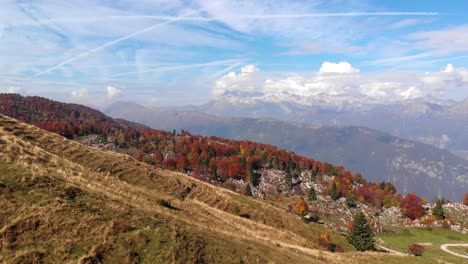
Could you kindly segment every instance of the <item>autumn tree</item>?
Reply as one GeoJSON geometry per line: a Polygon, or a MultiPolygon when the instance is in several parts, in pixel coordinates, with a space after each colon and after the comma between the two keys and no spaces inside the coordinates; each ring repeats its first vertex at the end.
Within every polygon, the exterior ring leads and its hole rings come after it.
{"type": "Polygon", "coordinates": [[[349,243],[353,245],[358,251],[374,250],[374,235],[367,221],[365,214],[361,212],[356,214],[351,228],[348,232],[346,237],[349,243]]]}
{"type": "Polygon", "coordinates": [[[407,217],[413,220],[420,217],[424,215],[424,209],[422,205],[421,199],[414,193],[410,193],[404,197],[400,203],[400,206],[403,211],[407,217]]]}
{"type": "Polygon", "coordinates": [[[297,199],[294,208],[294,212],[295,210],[296,214],[303,216],[303,215],[307,214],[308,210],[308,206],[304,199],[301,197],[297,199]]]}
{"type": "Polygon", "coordinates": [[[465,193],[463,198],[462,203],[467,206],[468,206],[468,193],[465,193]]]}
{"type": "Polygon", "coordinates": [[[440,219],[445,219],[445,214],[443,208],[443,202],[442,200],[438,200],[432,211],[432,214],[440,219]]]}

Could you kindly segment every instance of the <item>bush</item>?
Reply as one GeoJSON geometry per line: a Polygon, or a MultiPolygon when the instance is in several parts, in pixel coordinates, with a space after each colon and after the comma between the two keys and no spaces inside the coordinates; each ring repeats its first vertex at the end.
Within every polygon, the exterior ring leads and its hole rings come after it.
{"type": "Polygon", "coordinates": [[[158,199],[160,200],[157,200],[157,204],[159,204],[161,206],[174,210],[178,210],[178,208],[174,207],[169,200],[162,199],[158,199]]]}
{"type": "Polygon", "coordinates": [[[323,233],[319,235],[318,243],[319,245],[320,246],[326,249],[328,249],[330,246],[331,245],[330,240],[330,235],[325,233],[323,233]]]}
{"type": "Polygon", "coordinates": [[[425,250],[425,247],[421,245],[417,244],[411,244],[408,248],[410,254],[417,256],[422,256],[425,250]]]}
{"type": "Polygon", "coordinates": [[[355,199],[352,197],[347,197],[345,201],[346,205],[350,208],[355,208],[357,207],[357,203],[355,199]]]}
{"type": "Polygon", "coordinates": [[[315,223],[319,221],[320,219],[319,215],[317,214],[313,214],[311,215],[305,215],[307,216],[303,217],[303,221],[306,223],[310,223],[313,222],[315,223]]]}

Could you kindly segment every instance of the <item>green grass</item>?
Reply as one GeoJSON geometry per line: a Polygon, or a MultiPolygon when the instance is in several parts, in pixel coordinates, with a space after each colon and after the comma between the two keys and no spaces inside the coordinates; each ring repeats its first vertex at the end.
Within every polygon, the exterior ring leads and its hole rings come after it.
{"type": "Polygon", "coordinates": [[[259,205],[256,203],[252,201],[245,197],[238,195],[230,194],[231,198],[238,202],[246,204],[252,206],[258,210],[260,209],[259,205]]]}
{"type": "Polygon", "coordinates": [[[440,228],[435,228],[431,231],[419,228],[402,228],[398,229],[394,229],[392,233],[376,236],[386,242],[389,248],[406,253],[408,250],[408,246],[414,243],[432,243],[432,245],[425,246],[426,250],[421,258],[427,260],[429,264],[431,260],[436,261],[442,261],[452,263],[466,263],[466,259],[461,258],[442,251],[439,247],[443,244],[450,243],[468,243],[468,236],[457,232],[440,228]]]}
{"type": "Polygon", "coordinates": [[[448,247],[449,250],[459,254],[463,254],[468,255],[468,247],[448,247]]]}

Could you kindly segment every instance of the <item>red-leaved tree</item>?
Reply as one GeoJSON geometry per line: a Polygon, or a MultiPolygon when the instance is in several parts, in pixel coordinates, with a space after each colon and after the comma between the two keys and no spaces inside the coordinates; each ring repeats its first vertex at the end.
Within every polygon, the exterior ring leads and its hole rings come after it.
{"type": "Polygon", "coordinates": [[[468,193],[465,193],[463,198],[462,203],[467,206],[468,206],[468,193]]]}
{"type": "Polygon", "coordinates": [[[421,198],[419,197],[414,193],[410,193],[403,198],[400,204],[400,206],[403,211],[407,217],[413,220],[420,217],[424,215],[424,207],[423,209],[421,198]]]}

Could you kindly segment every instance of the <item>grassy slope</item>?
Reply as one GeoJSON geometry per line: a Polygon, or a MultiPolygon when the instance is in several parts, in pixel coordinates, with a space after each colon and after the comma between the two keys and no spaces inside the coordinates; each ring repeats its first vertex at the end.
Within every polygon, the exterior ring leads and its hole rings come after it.
{"type": "Polygon", "coordinates": [[[160,170],[123,155],[96,150],[0,115],[0,219],[0,262],[15,263],[31,262],[62,263],[76,262],[89,263],[103,262],[148,263],[242,263],[315,263],[319,262],[336,263],[358,263],[371,260],[375,263],[397,263],[405,259],[378,253],[356,253],[332,254],[315,249],[318,234],[324,232],[332,233],[332,242],[345,244],[344,238],[319,225],[307,225],[278,207],[200,182],[183,174],[160,170]],[[158,199],[168,199],[179,210],[172,210],[158,205],[158,199]],[[251,219],[242,218],[237,214],[249,214],[251,219]]]}
{"type": "Polygon", "coordinates": [[[402,229],[395,229],[393,233],[385,235],[379,235],[379,238],[381,238],[388,244],[389,248],[403,252],[408,252],[408,246],[414,243],[433,243],[424,247],[427,249],[423,255],[422,259],[429,261],[431,260],[452,263],[467,263],[466,259],[454,256],[441,250],[440,247],[442,244],[451,243],[455,244],[462,243],[468,243],[468,236],[457,232],[440,228],[435,228],[431,231],[417,228],[406,228],[402,229]]]}

